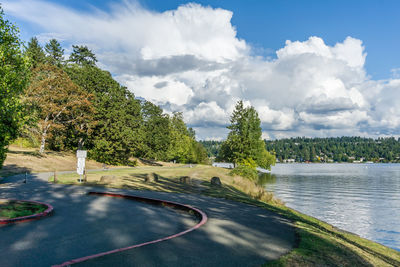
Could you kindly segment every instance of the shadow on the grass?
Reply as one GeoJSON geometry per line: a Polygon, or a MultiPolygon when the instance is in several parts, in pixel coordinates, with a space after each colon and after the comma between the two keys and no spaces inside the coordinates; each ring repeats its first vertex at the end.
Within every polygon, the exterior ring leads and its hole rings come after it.
{"type": "Polygon", "coordinates": [[[22,174],[26,174],[24,173],[30,174],[32,170],[32,169],[24,167],[19,166],[15,164],[11,164],[7,165],[2,167],[4,168],[0,169],[0,184],[4,179],[1,178],[7,177],[13,175],[22,174]]]}

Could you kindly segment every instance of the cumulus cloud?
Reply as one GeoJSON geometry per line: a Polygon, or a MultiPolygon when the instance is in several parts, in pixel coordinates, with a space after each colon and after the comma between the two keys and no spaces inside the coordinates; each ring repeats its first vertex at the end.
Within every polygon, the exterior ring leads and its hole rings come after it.
{"type": "Polygon", "coordinates": [[[185,84],[185,83],[170,77],[160,77],[156,76],[146,77],[148,76],[141,77],[135,76],[125,75],[120,77],[120,78],[127,87],[132,89],[136,95],[155,102],[161,105],[169,103],[180,106],[186,104],[193,93],[192,89],[185,84]]]}
{"type": "Polygon", "coordinates": [[[45,39],[61,36],[64,42],[85,44],[95,51],[101,67],[110,70],[116,79],[129,88],[136,96],[145,98],[162,106],[167,112],[182,111],[187,123],[194,128],[201,139],[220,139],[226,136],[229,118],[237,100],[242,99],[256,108],[259,113],[265,138],[278,138],[294,136],[332,136],[351,135],[374,136],[393,134],[397,135],[400,130],[400,104],[396,100],[400,98],[400,83],[397,70],[393,70],[393,78],[389,80],[371,80],[364,68],[367,54],[361,40],[349,37],[332,46],[327,45],[321,37],[312,36],[305,40],[286,41],[282,48],[277,50],[275,59],[267,59],[257,56],[258,48],[254,49],[245,41],[237,37],[235,27],[231,24],[232,12],[224,9],[207,7],[192,3],[180,6],[174,10],[159,12],[147,10],[135,2],[125,2],[111,6],[107,12],[98,10],[78,11],[45,1],[29,0],[4,1],[3,6],[8,14],[38,25],[43,30],[39,34],[45,39]]]}

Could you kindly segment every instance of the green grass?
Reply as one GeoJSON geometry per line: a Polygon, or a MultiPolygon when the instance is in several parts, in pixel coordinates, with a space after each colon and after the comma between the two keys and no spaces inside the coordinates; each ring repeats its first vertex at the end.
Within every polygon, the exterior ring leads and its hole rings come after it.
{"type": "Polygon", "coordinates": [[[32,139],[18,137],[12,144],[13,145],[18,146],[22,148],[38,148],[40,144],[38,141],[38,140],[32,138],[32,139]]]}
{"type": "MultiPolygon", "coordinates": [[[[239,176],[230,176],[228,170],[206,166],[199,165],[193,168],[186,168],[182,166],[168,167],[141,167],[88,173],[86,185],[119,188],[198,194],[228,199],[258,206],[278,213],[292,220],[297,232],[298,241],[295,248],[288,254],[275,261],[266,263],[265,266],[400,266],[400,252],[336,228],[331,225],[286,207],[279,201],[273,198],[272,194],[265,191],[262,186],[239,176]],[[159,182],[143,182],[148,173],[157,173],[160,177],[159,182]],[[210,179],[214,176],[219,176],[223,184],[223,187],[211,186],[210,179]],[[191,176],[192,184],[181,184],[178,178],[182,176],[191,176]],[[112,181],[100,182],[101,177],[106,175],[115,177],[112,181]]],[[[67,184],[78,184],[76,174],[59,175],[56,181],[67,184]]]]}
{"type": "Polygon", "coordinates": [[[392,249],[350,233],[341,230],[321,221],[288,208],[280,207],[276,207],[272,205],[264,204],[267,208],[285,216],[293,220],[297,228],[297,232],[299,240],[297,247],[288,254],[275,261],[266,264],[263,266],[400,266],[400,253],[392,249]]]}
{"type": "Polygon", "coordinates": [[[19,201],[4,201],[0,202],[0,218],[3,219],[10,219],[18,217],[27,216],[35,214],[40,213],[46,210],[47,207],[44,205],[34,203],[19,201]]]}

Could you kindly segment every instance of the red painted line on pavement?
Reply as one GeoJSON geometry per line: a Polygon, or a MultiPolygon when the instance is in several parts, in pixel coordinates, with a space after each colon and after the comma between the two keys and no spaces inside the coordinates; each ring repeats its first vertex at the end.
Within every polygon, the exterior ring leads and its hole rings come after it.
{"type": "Polygon", "coordinates": [[[50,215],[53,211],[54,209],[52,205],[45,203],[36,201],[26,200],[11,199],[9,200],[16,201],[26,202],[44,205],[48,208],[46,210],[40,213],[35,214],[26,216],[18,217],[10,219],[0,219],[0,224],[7,224],[16,223],[25,222],[42,218],[43,217],[50,215]]]}
{"type": "Polygon", "coordinates": [[[89,192],[88,195],[95,195],[115,197],[123,198],[128,199],[159,205],[171,207],[190,212],[194,212],[201,219],[199,223],[192,227],[186,230],[170,236],[151,241],[130,246],[122,248],[112,250],[100,253],[79,258],[68,261],[63,263],[59,265],[54,265],[51,267],[60,267],[67,266],[85,261],[99,257],[128,250],[152,244],[172,239],[181,236],[197,229],[206,223],[208,219],[206,214],[202,211],[196,208],[192,207],[188,205],[182,204],[175,202],[157,199],[136,196],[130,195],[118,194],[107,192],[89,192]]]}

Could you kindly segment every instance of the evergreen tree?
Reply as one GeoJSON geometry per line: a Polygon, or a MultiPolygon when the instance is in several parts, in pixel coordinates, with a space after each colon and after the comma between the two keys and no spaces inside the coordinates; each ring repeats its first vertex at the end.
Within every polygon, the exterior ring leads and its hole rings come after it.
{"type": "Polygon", "coordinates": [[[90,149],[90,157],[101,162],[109,164],[128,164],[131,156],[137,155],[142,147],[142,142],[143,138],[141,129],[142,119],[140,102],[124,87],[114,80],[109,72],[101,70],[95,66],[85,65],[70,64],[65,67],[65,70],[73,81],[82,88],[88,92],[94,95],[94,103],[95,115],[93,119],[95,124],[87,145],[90,149]]]}
{"type": "Polygon", "coordinates": [[[46,58],[50,64],[58,66],[61,66],[64,60],[63,55],[64,57],[64,49],[62,49],[61,44],[55,39],[51,39],[45,46],[45,50],[47,54],[47,56],[46,58]]]}
{"type": "Polygon", "coordinates": [[[21,122],[22,108],[19,99],[19,97],[23,92],[27,85],[28,65],[22,54],[21,47],[21,42],[18,36],[18,29],[8,21],[4,19],[4,13],[0,6],[0,168],[1,168],[6,157],[7,147],[11,141],[17,137],[21,122]]]}
{"type": "Polygon", "coordinates": [[[46,56],[36,37],[32,37],[30,41],[26,50],[25,49],[25,54],[29,59],[30,64],[32,69],[38,66],[38,64],[41,64],[45,62],[45,58],[46,56]]]}
{"type": "Polygon", "coordinates": [[[270,169],[270,166],[275,163],[275,156],[266,151],[264,142],[261,138],[262,132],[261,134],[260,120],[256,111],[253,107],[249,107],[245,108],[242,101],[238,101],[231,117],[231,124],[227,128],[231,130],[228,135],[227,140],[222,144],[219,156],[219,160],[225,160],[240,165],[245,164],[254,167],[259,166],[266,169],[270,169]]]}
{"type": "Polygon", "coordinates": [[[180,112],[175,112],[170,119],[170,146],[168,150],[168,159],[183,163],[207,163],[208,159],[207,157],[207,153],[203,146],[195,140],[195,133],[193,129],[187,127],[183,120],[183,114],[180,112]]]}
{"type": "Polygon", "coordinates": [[[93,146],[91,152],[91,157],[101,162],[109,164],[129,164],[129,158],[137,154],[141,139],[140,133],[141,117],[140,102],[136,100],[133,94],[123,87],[114,87],[109,89],[107,93],[98,95],[95,106],[96,108],[96,116],[97,124],[93,133],[93,146]]]}
{"type": "Polygon", "coordinates": [[[175,160],[179,162],[185,163],[189,162],[190,156],[191,137],[189,136],[189,132],[183,120],[183,115],[179,112],[175,112],[171,118],[170,137],[170,147],[168,151],[170,160],[175,160]]]}
{"type": "Polygon", "coordinates": [[[95,54],[86,46],[81,46],[73,45],[73,51],[70,56],[69,61],[75,63],[79,65],[86,65],[93,66],[96,64],[97,60],[95,54]]]}
{"type": "Polygon", "coordinates": [[[313,138],[297,137],[295,138],[265,141],[267,149],[276,151],[277,156],[283,159],[294,158],[299,162],[312,161],[329,162],[333,161],[338,162],[352,162],[355,160],[371,161],[396,162],[400,162],[400,143],[394,138],[381,138],[377,139],[356,137],[342,137],[320,138],[313,138]],[[294,147],[298,147],[300,149],[294,149],[294,147]]]}
{"type": "Polygon", "coordinates": [[[218,152],[220,149],[222,142],[220,141],[210,140],[212,141],[199,141],[205,149],[207,153],[208,157],[216,157],[218,156],[218,152]]]}
{"type": "Polygon", "coordinates": [[[148,101],[145,101],[142,105],[142,113],[143,117],[142,134],[143,136],[141,149],[140,156],[145,158],[159,160],[168,160],[167,156],[168,150],[170,146],[170,126],[169,115],[163,114],[163,110],[159,107],[148,101]]]}

